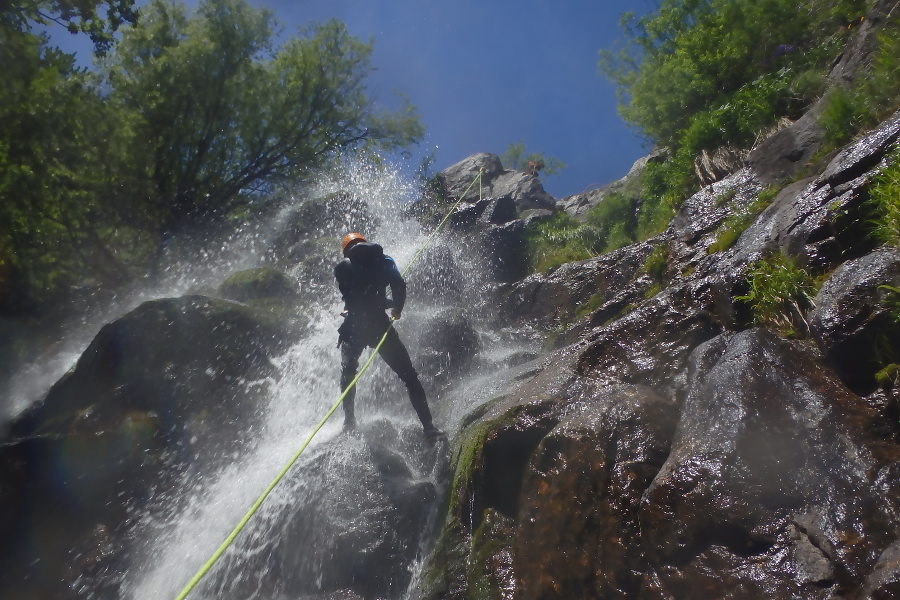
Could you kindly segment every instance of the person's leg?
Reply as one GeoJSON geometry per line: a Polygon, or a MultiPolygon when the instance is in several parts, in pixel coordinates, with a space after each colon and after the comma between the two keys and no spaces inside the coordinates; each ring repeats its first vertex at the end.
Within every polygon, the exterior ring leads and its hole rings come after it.
{"type": "Polygon", "coordinates": [[[432,423],[432,416],[427,403],[425,391],[413,366],[408,352],[395,330],[391,329],[379,352],[382,358],[406,385],[411,403],[426,433],[437,432],[432,423]]]}
{"type": "MultiPolygon", "coordinates": [[[[349,385],[356,375],[358,368],[358,361],[363,349],[362,345],[358,344],[346,339],[340,342],[341,354],[341,375],[340,379],[341,393],[349,385]]],[[[344,429],[355,429],[355,416],[354,405],[356,386],[354,385],[347,393],[343,402],[344,418],[344,429]]]]}

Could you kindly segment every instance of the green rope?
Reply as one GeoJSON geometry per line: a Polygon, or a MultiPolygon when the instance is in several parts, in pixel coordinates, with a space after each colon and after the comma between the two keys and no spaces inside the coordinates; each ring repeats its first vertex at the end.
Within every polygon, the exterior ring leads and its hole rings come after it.
{"type": "MultiPolygon", "coordinates": [[[[175,600],[184,600],[224,553],[238,535],[255,514],[266,499],[291,468],[329,418],[341,404],[350,391],[369,367],[389,334],[393,325],[392,323],[385,332],[363,365],[335,402],[315,427],[298,450],[270,484],[264,490],[230,533],[210,557],[200,568],[177,596],[175,600]]],[[[420,246],[401,273],[405,275],[419,256],[430,243],[475,183],[479,181],[479,202],[482,198],[482,180],[484,169],[482,168],[466,189],[461,194],[429,236],[420,246]]]]}

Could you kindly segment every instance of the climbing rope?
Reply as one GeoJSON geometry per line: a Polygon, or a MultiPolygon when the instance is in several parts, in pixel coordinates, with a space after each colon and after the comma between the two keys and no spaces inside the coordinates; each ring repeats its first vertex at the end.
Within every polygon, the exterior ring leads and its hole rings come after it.
{"type": "MultiPolygon", "coordinates": [[[[255,514],[267,498],[295,463],[325,423],[341,404],[349,392],[356,384],[369,367],[391,331],[392,322],[356,375],[308,436],[304,442],[274,479],[264,490],[225,539],[185,586],[174,600],[184,600],[224,553],[255,514]]],[[[477,181],[479,185],[479,201],[482,200],[483,189],[482,182],[484,170],[482,167],[477,174],[427,238],[419,247],[403,270],[402,275],[406,274],[423,251],[430,245],[434,238],[477,181]]]]}

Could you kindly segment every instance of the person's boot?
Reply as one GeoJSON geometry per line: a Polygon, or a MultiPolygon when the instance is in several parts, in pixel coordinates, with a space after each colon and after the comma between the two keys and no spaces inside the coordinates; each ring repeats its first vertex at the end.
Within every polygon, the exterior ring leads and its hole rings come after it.
{"type": "Polygon", "coordinates": [[[437,428],[432,424],[428,424],[423,427],[424,431],[424,435],[426,439],[429,443],[433,443],[439,439],[446,439],[446,434],[442,431],[437,428]]]}

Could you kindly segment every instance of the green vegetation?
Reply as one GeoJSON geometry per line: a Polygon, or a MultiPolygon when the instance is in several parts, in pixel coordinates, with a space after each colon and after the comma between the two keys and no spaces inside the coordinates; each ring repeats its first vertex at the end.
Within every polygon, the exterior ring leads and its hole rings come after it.
{"type": "Polygon", "coordinates": [[[895,19],[882,30],[877,37],[877,44],[869,71],[862,73],[852,87],[838,87],[830,91],[818,123],[825,129],[828,145],[823,149],[825,153],[836,148],[850,140],[859,130],[876,125],[900,106],[900,25],[895,19]]]}
{"type": "Polygon", "coordinates": [[[592,256],[586,229],[580,222],[566,213],[560,212],[547,219],[534,224],[526,234],[525,239],[533,272],[548,272],[564,263],[586,259],[592,256]]]}
{"type": "Polygon", "coordinates": [[[100,54],[105,53],[114,41],[113,34],[122,24],[135,22],[137,17],[134,7],[134,0],[19,0],[11,6],[0,8],[0,31],[13,33],[27,30],[29,21],[42,25],[59,24],[65,26],[70,33],[86,33],[94,43],[96,52],[100,54]]]}
{"type": "Polygon", "coordinates": [[[613,192],[604,198],[588,212],[584,223],[565,213],[557,213],[550,218],[534,224],[526,234],[526,242],[532,262],[532,271],[547,272],[564,263],[580,260],[615,250],[635,241],[635,222],[633,201],[618,192],[613,192]]]}
{"type": "Polygon", "coordinates": [[[649,167],[649,186],[659,198],[656,212],[677,206],[699,186],[692,169],[695,157],[703,150],[712,151],[722,146],[750,147],[761,130],[774,124],[780,117],[797,117],[823,90],[825,69],[841,49],[853,25],[866,10],[865,0],[801,0],[797,2],[786,0],[663,0],[658,10],[640,18],[627,14],[621,20],[629,42],[617,51],[601,50],[600,67],[618,86],[621,115],[658,145],[670,147],[672,154],[669,161],[649,167]]]}
{"type": "Polygon", "coordinates": [[[421,135],[422,129],[410,107],[391,113],[376,112],[364,92],[364,81],[370,70],[371,45],[355,40],[337,21],[316,26],[274,48],[275,21],[269,12],[252,9],[244,0],[204,0],[192,16],[178,2],[156,0],[141,8],[136,24],[121,29],[121,40],[101,59],[96,73],[76,69],[72,58],[47,45],[46,39],[29,31],[33,11],[50,14],[92,34],[105,50],[102,37],[130,18],[130,2],[30,2],[0,9],[0,59],[6,67],[4,86],[0,90],[0,310],[14,310],[52,302],[74,286],[120,286],[155,269],[172,239],[200,237],[233,225],[261,207],[269,193],[285,182],[303,180],[345,151],[406,145],[421,135]],[[107,22],[97,21],[97,7],[106,7],[107,22]]]}
{"type": "Polygon", "coordinates": [[[534,168],[546,175],[553,175],[564,169],[566,165],[558,159],[553,157],[548,157],[541,153],[526,153],[525,143],[522,141],[510,143],[501,157],[501,162],[505,168],[522,171],[528,171],[534,168]]]}
{"type": "Polygon", "coordinates": [[[741,235],[771,203],[777,195],[781,188],[776,186],[771,186],[759,192],[757,200],[735,213],[726,218],[719,230],[716,239],[707,249],[707,253],[711,254],[731,248],[741,235]]]}
{"type": "Polygon", "coordinates": [[[900,385],[900,366],[896,363],[890,363],[875,373],[874,377],[877,385],[882,388],[887,389],[900,385]]]}
{"type": "Polygon", "coordinates": [[[639,272],[650,277],[653,282],[644,292],[645,298],[651,298],[661,291],[668,278],[670,251],[668,244],[656,246],[648,255],[643,264],[639,272]]]}
{"type": "Polygon", "coordinates": [[[774,328],[782,334],[788,336],[806,336],[809,332],[809,327],[804,315],[812,305],[812,297],[817,289],[814,280],[805,270],[796,265],[792,259],[782,254],[777,254],[759,261],[749,270],[748,277],[749,291],[747,295],[737,296],[736,300],[748,303],[752,309],[757,323],[774,328]]]}
{"type": "Polygon", "coordinates": [[[872,224],[875,237],[882,243],[900,247],[900,147],[888,156],[888,165],[876,179],[870,189],[870,202],[873,212],[872,224]]]}

